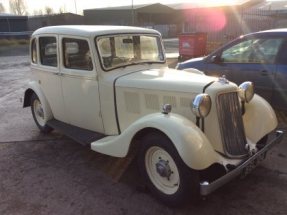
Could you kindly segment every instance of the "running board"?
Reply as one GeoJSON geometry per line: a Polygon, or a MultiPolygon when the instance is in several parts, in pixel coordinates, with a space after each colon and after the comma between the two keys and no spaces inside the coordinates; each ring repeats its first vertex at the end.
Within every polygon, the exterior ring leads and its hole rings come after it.
{"type": "Polygon", "coordinates": [[[106,136],[100,133],[99,133],[84,129],[74,126],[68,124],[57,120],[56,119],[52,119],[47,122],[48,125],[58,131],[69,137],[79,143],[85,146],[90,146],[91,143],[105,137],[106,136]]]}

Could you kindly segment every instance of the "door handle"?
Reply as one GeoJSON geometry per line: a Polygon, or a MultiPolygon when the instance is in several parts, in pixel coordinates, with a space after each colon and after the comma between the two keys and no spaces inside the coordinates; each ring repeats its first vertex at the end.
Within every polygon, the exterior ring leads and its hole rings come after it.
{"type": "Polygon", "coordinates": [[[53,75],[62,76],[64,75],[61,73],[53,73],[53,75]]]}

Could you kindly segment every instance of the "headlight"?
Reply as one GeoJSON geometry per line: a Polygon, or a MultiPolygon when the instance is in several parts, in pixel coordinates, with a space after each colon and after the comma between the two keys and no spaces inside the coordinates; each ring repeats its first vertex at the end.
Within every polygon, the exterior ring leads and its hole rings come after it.
{"type": "Polygon", "coordinates": [[[254,95],[254,86],[252,82],[242,82],[244,83],[240,84],[239,89],[239,96],[242,101],[249,103],[252,99],[254,95]]]}
{"type": "Polygon", "coordinates": [[[193,101],[191,107],[192,105],[192,112],[198,117],[202,118],[206,117],[209,113],[211,108],[211,99],[209,95],[207,94],[198,94],[193,101]]]}

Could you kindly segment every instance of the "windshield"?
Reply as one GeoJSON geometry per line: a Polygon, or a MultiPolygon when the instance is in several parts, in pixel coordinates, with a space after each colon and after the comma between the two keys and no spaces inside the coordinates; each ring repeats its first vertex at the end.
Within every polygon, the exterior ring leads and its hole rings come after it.
{"type": "Polygon", "coordinates": [[[97,38],[97,44],[100,56],[100,60],[105,71],[120,67],[124,67],[130,65],[145,63],[165,62],[165,60],[161,44],[159,37],[155,36],[143,35],[116,35],[112,36],[108,36],[102,37],[97,38]]]}

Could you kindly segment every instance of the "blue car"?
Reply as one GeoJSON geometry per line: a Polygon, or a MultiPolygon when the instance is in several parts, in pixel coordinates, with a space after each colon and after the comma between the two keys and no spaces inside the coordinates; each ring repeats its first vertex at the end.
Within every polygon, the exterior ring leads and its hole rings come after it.
{"type": "Polygon", "coordinates": [[[214,76],[220,76],[225,75],[227,79],[236,83],[236,84],[240,84],[245,81],[252,81],[255,86],[255,92],[263,97],[270,102],[273,107],[283,110],[287,110],[287,28],[285,29],[276,29],[248,34],[240,37],[221,47],[205,57],[191,59],[178,64],[176,68],[182,70],[188,68],[195,68],[202,71],[207,75],[214,76]]]}

